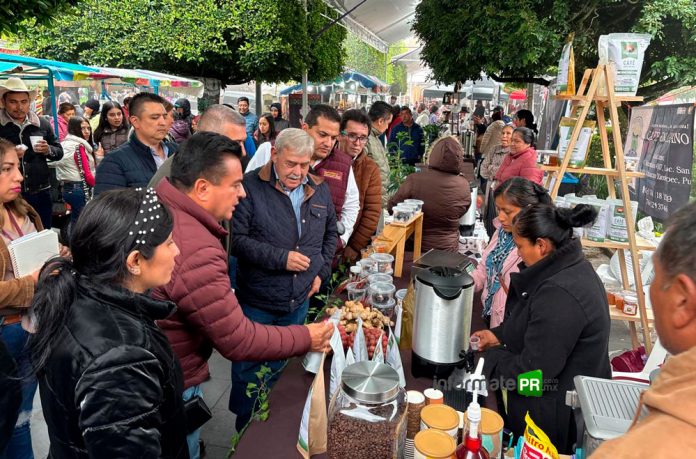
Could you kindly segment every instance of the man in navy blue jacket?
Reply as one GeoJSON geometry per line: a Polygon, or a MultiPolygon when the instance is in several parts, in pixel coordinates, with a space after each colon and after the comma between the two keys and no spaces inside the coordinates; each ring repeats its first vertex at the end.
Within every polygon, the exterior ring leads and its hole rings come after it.
{"type": "Polygon", "coordinates": [[[164,161],[177,150],[176,144],[163,141],[168,133],[167,113],[163,104],[164,100],[160,96],[150,93],[140,93],[132,98],[129,107],[129,119],[134,131],[127,142],[109,154],[103,159],[96,172],[95,194],[114,189],[140,187],[146,187],[164,161]]]}
{"type": "MultiPolygon", "coordinates": [[[[272,149],[271,162],[245,175],[244,186],[247,197],[237,205],[232,223],[232,252],[238,259],[236,295],[247,318],[266,325],[284,325],[303,324],[307,314],[310,297],[318,292],[322,281],[330,275],[332,262],[337,242],[337,220],[330,192],[322,177],[309,173],[314,144],[312,137],[301,129],[287,128],[279,134],[272,149]]],[[[230,397],[230,409],[237,414],[237,431],[241,430],[250,418],[254,401],[245,395],[248,382],[258,383],[256,373],[260,366],[260,362],[234,362],[232,368],[233,385],[230,397]]],[[[266,363],[274,373],[281,368],[283,360],[266,363]]]]}
{"type": "MultiPolygon", "coordinates": [[[[392,130],[389,139],[389,144],[395,143],[399,143],[397,136],[399,132],[405,132],[408,134],[405,140],[400,143],[401,154],[401,159],[404,164],[414,165],[421,161],[424,153],[424,145],[423,147],[424,133],[422,127],[415,122],[410,108],[405,107],[399,112],[402,122],[396,125],[392,130]],[[410,141],[410,146],[404,142],[410,141]]],[[[395,154],[397,147],[391,144],[389,148],[391,154],[395,154]]]]}

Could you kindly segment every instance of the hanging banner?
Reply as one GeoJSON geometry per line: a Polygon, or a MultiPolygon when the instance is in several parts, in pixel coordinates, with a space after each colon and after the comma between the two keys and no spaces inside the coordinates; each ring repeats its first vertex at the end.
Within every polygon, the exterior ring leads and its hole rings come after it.
{"type": "MultiPolygon", "coordinates": [[[[302,103],[302,93],[297,94],[290,94],[288,98],[289,102],[289,111],[288,115],[290,127],[297,128],[301,128],[302,124],[302,117],[301,113],[302,103]]],[[[308,94],[308,102],[310,109],[314,106],[321,103],[321,94],[308,94]]]]}
{"type": "Polygon", "coordinates": [[[691,187],[694,150],[693,136],[694,130],[694,104],[680,104],[649,107],[640,107],[633,109],[627,137],[624,149],[627,162],[637,161],[637,170],[644,173],[645,177],[636,180],[635,186],[640,211],[660,221],[665,221],[668,217],[688,202],[691,187]]]}

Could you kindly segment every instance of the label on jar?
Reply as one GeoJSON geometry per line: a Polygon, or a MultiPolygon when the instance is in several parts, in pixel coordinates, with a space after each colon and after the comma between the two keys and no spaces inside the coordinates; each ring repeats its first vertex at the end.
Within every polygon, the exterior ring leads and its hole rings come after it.
{"type": "MultiPolygon", "coordinates": [[[[439,430],[445,433],[446,433],[456,440],[458,431],[458,426],[449,430],[437,429],[433,429],[435,430],[439,430]]],[[[432,428],[426,424],[424,423],[426,422],[421,421],[421,430],[425,430],[430,429],[432,428]]]]}
{"type": "Polygon", "coordinates": [[[628,303],[624,302],[623,310],[624,314],[631,315],[636,315],[637,313],[637,305],[632,303],[628,303]]]}
{"type": "Polygon", "coordinates": [[[455,457],[454,455],[444,456],[439,457],[431,456],[427,456],[423,454],[416,449],[414,448],[413,454],[413,458],[416,459],[454,459],[455,457]]]}

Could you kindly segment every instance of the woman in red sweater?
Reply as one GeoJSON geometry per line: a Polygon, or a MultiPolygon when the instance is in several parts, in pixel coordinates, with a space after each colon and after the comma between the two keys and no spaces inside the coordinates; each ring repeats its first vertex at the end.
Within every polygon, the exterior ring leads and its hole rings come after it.
{"type": "Polygon", "coordinates": [[[510,147],[510,153],[504,158],[502,163],[496,174],[495,178],[497,183],[502,183],[513,177],[522,177],[541,185],[543,175],[543,171],[537,167],[537,154],[534,146],[535,140],[535,134],[531,129],[524,127],[518,127],[513,132],[510,147]]]}

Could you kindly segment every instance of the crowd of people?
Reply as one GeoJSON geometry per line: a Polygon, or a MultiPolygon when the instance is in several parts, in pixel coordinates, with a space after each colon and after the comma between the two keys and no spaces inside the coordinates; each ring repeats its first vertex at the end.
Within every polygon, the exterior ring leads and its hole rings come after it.
{"type": "MultiPolygon", "coordinates": [[[[471,125],[480,132],[475,160],[468,163],[458,138],[443,135],[430,144],[420,123],[436,123],[437,107],[418,106],[416,119],[410,109],[378,100],[367,111],[352,109],[342,113],[323,103],[313,106],[298,129],[290,127],[277,104],[260,117],[250,111],[248,99],[239,98],[237,108],[215,104],[194,118],[188,100],[170,101],[146,91],[130,96],[127,105],[87,101],[79,117],[70,101],[58,105],[58,127],[31,110],[36,94],[20,79],[10,78],[0,89],[0,197],[2,201],[0,251],[0,383],[0,405],[6,415],[0,422],[0,458],[32,458],[30,418],[35,391],[39,390],[53,458],[120,457],[200,458],[200,414],[204,382],[209,378],[208,360],[214,349],[231,362],[232,388],[228,404],[241,431],[258,408],[246,392],[263,363],[271,369],[271,387],[287,358],[327,349],[333,325],[307,322],[310,300],[320,292],[339,264],[358,260],[394,204],[409,198],[424,200],[423,248],[457,252],[461,218],[473,204],[471,190],[482,180],[483,211],[492,237],[473,275],[487,329],[478,331],[489,377],[513,378],[527,370],[542,369],[545,377],[557,381],[557,390],[537,400],[509,393],[503,414],[511,431],[521,436],[527,411],[563,453],[575,439],[574,422],[564,397],[576,374],[609,378],[609,315],[605,291],[572,231],[595,220],[596,212],[590,205],[558,210],[541,184],[542,172],[536,165],[535,124],[530,112],[521,110],[511,119],[496,108],[488,118],[482,106],[475,108],[471,125]],[[72,211],[71,221],[61,233],[61,255],[26,277],[15,277],[6,246],[26,234],[51,227],[52,168],[72,211]],[[394,161],[420,167],[400,184],[391,173],[394,161]]],[[[679,213],[656,258],[659,273],[653,293],[658,332],[683,365],[690,365],[696,309],[696,284],[690,252],[674,248],[683,242],[693,245],[686,227],[694,223],[692,206],[679,213]],[[667,258],[681,262],[667,266],[667,258]]],[[[671,428],[669,414],[651,420],[662,429],[671,428]]],[[[648,405],[663,407],[657,395],[648,405]]]]}

